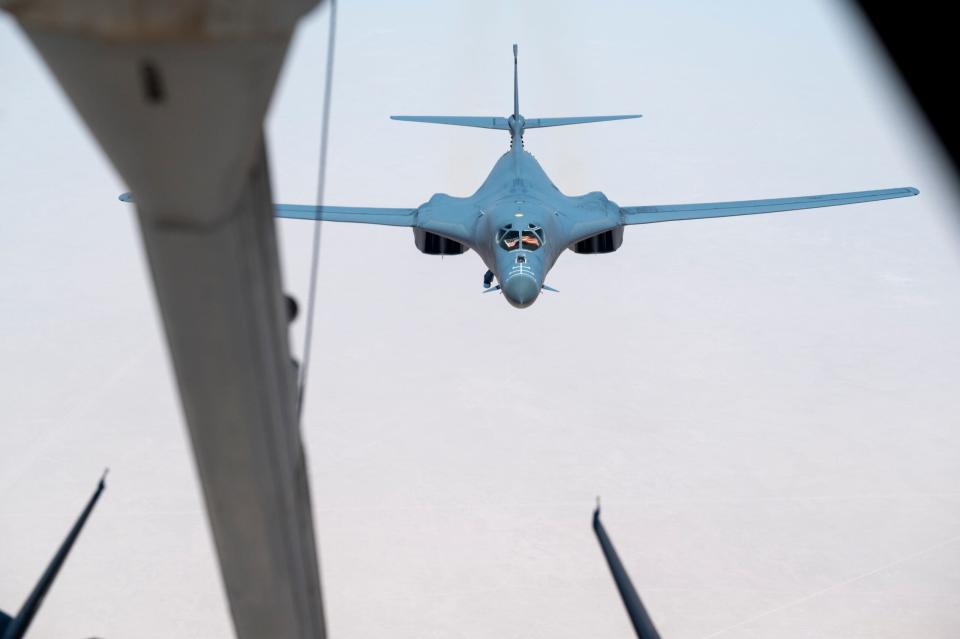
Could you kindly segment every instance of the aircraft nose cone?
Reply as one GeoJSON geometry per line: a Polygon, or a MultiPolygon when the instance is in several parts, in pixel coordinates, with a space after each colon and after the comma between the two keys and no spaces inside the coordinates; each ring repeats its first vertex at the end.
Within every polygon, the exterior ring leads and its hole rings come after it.
{"type": "Polygon", "coordinates": [[[533,304],[540,292],[540,286],[533,276],[525,274],[515,274],[506,280],[501,288],[504,295],[512,306],[519,308],[525,308],[533,304]]]}

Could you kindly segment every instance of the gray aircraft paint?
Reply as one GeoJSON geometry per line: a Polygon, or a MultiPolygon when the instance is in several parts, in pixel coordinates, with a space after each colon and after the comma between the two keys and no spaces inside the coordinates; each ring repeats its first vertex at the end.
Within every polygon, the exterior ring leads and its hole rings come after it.
{"type": "MultiPolygon", "coordinates": [[[[286,218],[413,227],[418,248],[425,253],[445,255],[475,251],[499,283],[485,292],[500,290],[509,303],[518,308],[530,307],[546,286],[545,278],[562,253],[568,249],[583,253],[609,253],[619,249],[623,239],[623,228],[627,225],[756,214],[825,207],[918,195],[918,189],[909,187],[784,198],[724,202],[620,207],[599,190],[579,196],[565,196],[552,182],[535,158],[523,148],[523,132],[528,129],[636,118],[640,115],[624,115],[526,119],[519,113],[519,86],[517,68],[517,48],[514,44],[514,113],[507,118],[492,116],[391,116],[397,120],[503,130],[510,132],[510,150],[503,154],[479,189],[470,197],[456,197],[438,192],[418,208],[381,208],[276,204],[276,216],[286,218]],[[535,245],[522,242],[510,249],[501,241],[503,232],[532,232],[543,229],[535,245]]],[[[132,196],[126,192],[119,199],[132,202],[132,196]]]]}
{"type": "MultiPolygon", "coordinates": [[[[526,146],[564,193],[601,190],[622,204],[771,197],[914,184],[925,197],[814,212],[628,228],[624,249],[610,256],[564,255],[546,279],[564,294],[548,295],[524,313],[480,291],[480,259],[433,259],[412,248],[411,229],[325,224],[321,256],[318,354],[304,428],[332,627],[337,636],[510,636],[520,629],[555,638],[631,636],[628,622],[587,520],[596,493],[603,494],[605,525],[651,614],[668,637],[702,637],[776,609],[719,637],[956,637],[960,621],[956,542],[913,556],[959,532],[960,508],[945,488],[957,485],[958,339],[957,255],[951,217],[958,209],[927,140],[838,4],[807,0],[782,5],[613,4],[560,12],[545,4],[342,6],[346,52],[336,88],[327,203],[415,207],[435,191],[471,195],[509,144],[505,134],[477,129],[401,125],[389,113],[502,113],[512,110],[507,53],[514,30],[524,45],[523,109],[534,115],[643,111],[644,121],[527,132],[526,146]],[[535,415],[504,415],[504,402],[519,397],[537,400],[535,415]],[[790,606],[791,602],[867,572],[871,575],[790,606]]],[[[2,46],[8,99],[3,108],[10,188],[4,190],[5,378],[4,539],[18,551],[1,553],[0,608],[20,604],[89,493],[87,482],[109,461],[121,479],[104,495],[52,595],[32,627],[38,636],[230,636],[229,616],[131,207],[103,201],[120,183],[7,17],[2,46]]],[[[314,203],[325,10],[321,9],[300,28],[266,126],[276,202],[314,203]]],[[[303,297],[307,283],[312,223],[279,219],[285,290],[303,297]]],[[[305,315],[290,330],[299,344],[305,315]]]]}

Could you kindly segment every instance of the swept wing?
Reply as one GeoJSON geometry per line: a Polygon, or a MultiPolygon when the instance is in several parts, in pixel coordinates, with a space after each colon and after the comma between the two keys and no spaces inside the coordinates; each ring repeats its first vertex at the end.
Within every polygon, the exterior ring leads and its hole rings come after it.
{"type": "MultiPolygon", "coordinates": [[[[346,207],[338,206],[324,206],[293,204],[275,204],[275,216],[280,218],[373,224],[410,227],[416,225],[417,217],[417,209],[403,208],[346,207]]],[[[131,192],[121,193],[118,199],[124,202],[132,203],[136,200],[131,192]]]]}
{"type": "Polygon", "coordinates": [[[417,209],[325,206],[290,204],[275,204],[275,217],[295,219],[372,224],[396,226],[415,226],[417,209]]]}
{"type": "Polygon", "coordinates": [[[758,214],[842,205],[913,196],[917,195],[919,191],[912,187],[898,188],[773,199],[735,201],[725,202],[679,204],[627,207],[621,207],[623,223],[629,225],[671,221],[758,214]]]}

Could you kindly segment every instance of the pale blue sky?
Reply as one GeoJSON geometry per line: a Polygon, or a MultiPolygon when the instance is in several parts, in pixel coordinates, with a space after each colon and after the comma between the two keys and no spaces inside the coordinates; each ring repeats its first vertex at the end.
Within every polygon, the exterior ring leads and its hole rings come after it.
{"type": "MultiPolygon", "coordinates": [[[[503,133],[391,122],[390,113],[505,115],[511,108],[511,43],[520,43],[521,109],[528,117],[638,112],[642,120],[529,132],[525,143],[563,192],[601,190],[621,205],[787,196],[911,185],[921,190],[919,198],[791,214],[628,228],[622,249],[612,256],[563,256],[548,282],[561,290],[522,312],[479,290],[484,267],[472,253],[442,260],[417,253],[409,230],[325,224],[315,360],[305,423],[330,627],[333,637],[631,637],[631,632],[588,525],[595,494],[603,495],[608,529],[664,637],[955,637],[960,629],[960,443],[958,246],[949,217],[958,211],[935,150],[842,3],[798,2],[569,3],[342,3],[327,191],[333,205],[416,206],[437,191],[463,196],[475,190],[509,142],[503,133]]],[[[10,18],[0,18],[0,394],[2,398],[0,608],[16,609],[106,465],[113,468],[108,491],[36,622],[36,636],[228,636],[228,616],[132,211],[114,200],[124,187],[10,18]]],[[[316,13],[297,33],[266,124],[276,199],[310,203],[315,193],[326,20],[316,13]]],[[[306,222],[279,223],[287,287],[304,299],[311,228],[306,222]]]]}

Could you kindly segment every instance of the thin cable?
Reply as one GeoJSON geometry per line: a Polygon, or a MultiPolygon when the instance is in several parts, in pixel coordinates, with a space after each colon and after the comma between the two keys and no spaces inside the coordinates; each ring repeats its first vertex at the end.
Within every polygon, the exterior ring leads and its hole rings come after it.
{"type": "Polygon", "coordinates": [[[329,0],[330,11],[326,71],[321,129],[317,193],[316,199],[318,210],[318,214],[314,229],[305,333],[298,388],[298,424],[302,417],[307,376],[310,360],[315,308],[322,224],[319,212],[324,200],[324,191],[327,151],[329,136],[330,105],[331,107],[336,27],[337,0],[329,0]]]}

